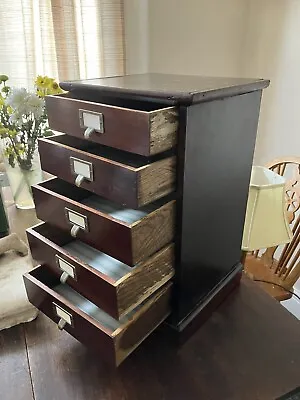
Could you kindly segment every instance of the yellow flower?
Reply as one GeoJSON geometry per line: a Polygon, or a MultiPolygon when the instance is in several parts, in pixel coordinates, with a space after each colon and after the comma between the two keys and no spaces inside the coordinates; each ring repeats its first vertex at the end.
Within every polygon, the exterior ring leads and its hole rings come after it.
{"type": "Polygon", "coordinates": [[[63,92],[58,83],[54,80],[52,80],[48,88],[47,93],[47,94],[56,95],[54,94],[59,94],[63,92]]]}
{"type": "Polygon", "coordinates": [[[43,97],[45,96],[45,90],[41,91],[43,90],[37,89],[36,94],[38,95],[36,96],[43,97]]]}
{"type": "Polygon", "coordinates": [[[59,85],[55,80],[54,78],[50,78],[47,76],[40,76],[40,75],[35,79],[35,84],[37,88],[37,90],[36,94],[40,97],[44,97],[47,95],[54,95],[59,94],[63,92],[59,85]]]}
{"type": "Polygon", "coordinates": [[[3,97],[0,93],[0,109],[5,103],[5,102],[3,97]]]}
{"type": "Polygon", "coordinates": [[[35,81],[35,85],[36,85],[38,89],[44,89],[48,88],[48,87],[51,82],[50,78],[46,77],[48,76],[44,76],[38,75],[35,81]]]}

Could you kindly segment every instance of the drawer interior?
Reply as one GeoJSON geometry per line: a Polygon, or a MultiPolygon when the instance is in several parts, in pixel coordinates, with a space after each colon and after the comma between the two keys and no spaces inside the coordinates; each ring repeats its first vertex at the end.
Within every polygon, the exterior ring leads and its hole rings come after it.
{"type": "Polygon", "coordinates": [[[52,178],[39,184],[38,186],[50,190],[58,195],[64,196],[70,199],[92,208],[98,211],[124,223],[130,225],[140,220],[166,203],[166,200],[161,199],[151,204],[149,204],[138,209],[131,209],[107,200],[97,195],[92,194],[88,191],[84,189],[75,187],[70,183],[63,181],[58,178],[52,178]]]}
{"type": "Polygon", "coordinates": [[[118,260],[78,240],[75,240],[61,247],[65,250],[71,255],[79,259],[84,263],[89,265],[100,272],[110,277],[115,281],[120,279],[133,271],[136,267],[130,267],[118,260]]]}
{"type": "Polygon", "coordinates": [[[39,266],[30,272],[29,275],[33,276],[36,280],[40,282],[62,297],[73,306],[79,309],[97,322],[107,331],[108,330],[113,337],[115,331],[119,330],[126,326],[129,321],[132,321],[133,317],[147,302],[151,301],[151,297],[155,297],[155,294],[148,298],[119,320],[114,319],[100,308],[67,285],[61,284],[57,278],[47,269],[42,266],[39,266]]]}
{"type": "Polygon", "coordinates": [[[139,155],[116,149],[111,148],[107,146],[97,144],[86,140],[82,140],[75,137],[64,134],[60,134],[52,136],[41,140],[55,144],[56,143],[60,145],[68,150],[73,150],[75,149],[80,151],[92,154],[96,156],[110,160],[134,168],[140,168],[154,162],[172,155],[174,151],[170,150],[163,153],[149,157],[139,155]]]}
{"type": "Polygon", "coordinates": [[[84,243],[77,239],[73,239],[70,235],[46,223],[42,223],[29,229],[29,231],[38,233],[43,236],[42,241],[45,238],[63,249],[69,254],[84,263],[92,267],[115,281],[120,279],[135,270],[136,267],[131,267],[112,257],[84,243]]]}
{"type": "Polygon", "coordinates": [[[97,90],[94,92],[90,90],[88,92],[82,89],[79,91],[72,91],[56,96],[57,97],[67,98],[85,101],[92,102],[129,109],[148,112],[155,111],[168,107],[164,103],[139,100],[135,100],[123,99],[119,97],[115,97],[105,96],[101,95],[97,90]]]}
{"type": "Polygon", "coordinates": [[[94,304],[71,288],[69,285],[59,284],[52,287],[54,291],[62,296],[67,300],[73,305],[91,317],[99,323],[105,328],[111,331],[112,333],[118,329],[132,318],[132,315],[137,312],[140,307],[142,307],[142,304],[138,306],[124,317],[119,320],[116,320],[94,304]]]}

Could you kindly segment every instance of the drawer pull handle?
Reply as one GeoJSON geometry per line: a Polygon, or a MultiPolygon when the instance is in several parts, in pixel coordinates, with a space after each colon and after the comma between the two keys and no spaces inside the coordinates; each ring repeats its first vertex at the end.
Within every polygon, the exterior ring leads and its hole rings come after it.
{"type": "Polygon", "coordinates": [[[85,178],[84,176],[79,174],[76,178],[75,181],[75,185],[78,187],[80,187],[85,178]]]}
{"type": "Polygon", "coordinates": [[[80,186],[84,179],[91,182],[94,180],[94,176],[93,165],[91,162],[84,160],[71,156],[70,159],[70,163],[71,173],[76,177],[75,179],[75,183],[77,187],[81,187],[80,186]]]}
{"type": "Polygon", "coordinates": [[[88,224],[88,218],[84,215],[77,212],[66,207],[65,208],[65,213],[67,220],[71,225],[72,226],[71,231],[71,235],[75,238],[78,233],[79,229],[81,229],[86,232],[89,231],[88,224]]]}
{"type": "Polygon", "coordinates": [[[70,232],[72,236],[72,237],[76,238],[77,235],[80,229],[81,228],[77,225],[73,225],[73,227],[72,227],[70,232]]]}
{"type": "Polygon", "coordinates": [[[63,284],[65,284],[67,280],[70,275],[65,271],[64,271],[60,277],[60,282],[63,284]]]}
{"type": "Polygon", "coordinates": [[[104,118],[102,113],[87,110],[79,109],[79,117],[80,127],[84,129],[85,129],[84,136],[87,140],[89,138],[91,134],[96,132],[103,133],[104,133],[104,118]]]}
{"type": "Polygon", "coordinates": [[[58,327],[60,330],[64,329],[65,325],[67,324],[73,327],[73,319],[72,315],[61,306],[53,302],[54,312],[57,317],[59,317],[58,327]]]}
{"type": "Polygon", "coordinates": [[[59,330],[63,330],[65,326],[67,323],[63,318],[61,318],[58,323],[58,328],[59,330]]]}
{"type": "Polygon", "coordinates": [[[84,137],[85,139],[89,139],[91,135],[95,132],[95,129],[93,128],[88,127],[88,129],[87,127],[84,133],[84,137]]]}
{"type": "Polygon", "coordinates": [[[62,272],[62,274],[60,278],[61,283],[65,283],[67,279],[69,277],[77,281],[76,270],[75,266],[74,266],[59,255],[57,253],[55,256],[57,266],[62,272]]]}

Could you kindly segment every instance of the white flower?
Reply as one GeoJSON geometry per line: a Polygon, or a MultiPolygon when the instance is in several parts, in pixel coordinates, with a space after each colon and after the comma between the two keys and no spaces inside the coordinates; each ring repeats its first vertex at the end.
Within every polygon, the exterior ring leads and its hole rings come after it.
{"type": "Polygon", "coordinates": [[[43,115],[44,104],[44,100],[39,97],[33,93],[29,93],[27,99],[26,104],[26,108],[29,113],[31,112],[35,115],[33,116],[38,119],[39,118],[43,115]]]}
{"type": "Polygon", "coordinates": [[[6,99],[6,104],[12,108],[15,109],[19,109],[23,107],[25,102],[26,102],[28,95],[28,93],[26,89],[24,88],[12,88],[7,98],[6,99]]]}
{"type": "Polygon", "coordinates": [[[23,122],[22,115],[22,114],[17,113],[19,112],[15,112],[11,114],[9,118],[9,122],[15,124],[19,126],[21,126],[23,122]]]}
{"type": "Polygon", "coordinates": [[[22,116],[28,116],[33,113],[34,118],[39,119],[43,115],[44,105],[44,100],[39,97],[34,93],[30,93],[24,88],[13,88],[10,93],[6,100],[6,104],[11,107],[14,111],[9,121],[20,124],[22,123],[22,116]]]}

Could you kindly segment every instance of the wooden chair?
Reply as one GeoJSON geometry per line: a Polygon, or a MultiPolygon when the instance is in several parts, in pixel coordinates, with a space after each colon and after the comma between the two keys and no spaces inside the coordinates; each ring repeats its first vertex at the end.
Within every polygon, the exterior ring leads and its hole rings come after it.
{"type": "Polygon", "coordinates": [[[244,268],[245,272],[250,278],[260,281],[273,282],[273,285],[268,283],[259,282],[263,289],[273,297],[280,301],[286,300],[292,297],[293,287],[300,275],[300,158],[296,157],[289,157],[291,158],[279,159],[267,165],[267,167],[287,179],[285,193],[286,191],[287,217],[293,233],[293,238],[291,242],[284,246],[278,246],[262,250],[258,250],[252,253],[248,253],[245,259],[244,268]]]}

